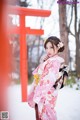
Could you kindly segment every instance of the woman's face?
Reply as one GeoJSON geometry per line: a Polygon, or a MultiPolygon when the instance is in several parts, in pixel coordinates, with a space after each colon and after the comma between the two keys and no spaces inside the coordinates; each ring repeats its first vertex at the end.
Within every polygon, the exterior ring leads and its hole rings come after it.
{"type": "Polygon", "coordinates": [[[48,42],[46,45],[46,49],[45,49],[48,56],[48,57],[52,57],[58,53],[58,46],[57,48],[54,44],[54,49],[53,47],[51,43],[52,42],[48,42]]]}

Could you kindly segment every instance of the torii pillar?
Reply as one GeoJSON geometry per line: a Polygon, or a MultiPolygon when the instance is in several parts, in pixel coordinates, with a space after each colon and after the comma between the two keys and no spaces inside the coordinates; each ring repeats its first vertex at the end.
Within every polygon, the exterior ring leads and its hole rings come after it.
{"type": "Polygon", "coordinates": [[[10,6],[9,9],[9,14],[14,14],[19,15],[20,19],[20,26],[18,27],[12,27],[10,31],[10,34],[16,33],[14,34],[20,34],[20,68],[21,86],[22,98],[22,102],[26,102],[27,100],[27,92],[28,76],[28,57],[26,52],[27,50],[26,38],[26,34],[40,35],[44,34],[44,30],[38,29],[30,29],[29,27],[25,27],[25,16],[36,16],[40,17],[38,16],[44,17],[48,17],[51,13],[51,11],[47,10],[34,9],[26,8],[18,7],[14,7],[10,6]]]}

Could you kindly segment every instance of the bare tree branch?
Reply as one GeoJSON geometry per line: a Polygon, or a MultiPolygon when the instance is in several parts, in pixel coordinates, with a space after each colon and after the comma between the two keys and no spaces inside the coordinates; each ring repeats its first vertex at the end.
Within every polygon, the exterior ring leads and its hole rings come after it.
{"type": "Polygon", "coordinates": [[[72,22],[73,14],[73,5],[72,3],[71,15],[71,17],[69,25],[69,28],[70,30],[70,26],[72,22]]]}
{"type": "Polygon", "coordinates": [[[69,27],[67,27],[67,32],[71,34],[71,35],[75,37],[75,34],[72,33],[69,27]]]}
{"type": "Polygon", "coordinates": [[[55,1],[56,0],[52,0],[51,4],[50,4],[49,8],[50,10],[53,5],[55,1]]]}
{"type": "Polygon", "coordinates": [[[80,32],[80,21],[79,19],[78,30],[78,35],[80,32]]]}

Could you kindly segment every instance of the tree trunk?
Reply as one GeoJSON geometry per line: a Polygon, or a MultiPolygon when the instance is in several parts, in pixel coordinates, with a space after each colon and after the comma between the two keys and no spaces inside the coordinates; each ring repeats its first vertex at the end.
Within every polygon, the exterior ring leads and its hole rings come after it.
{"type": "MultiPolygon", "coordinates": [[[[67,25],[66,11],[66,4],[59,4],[59,19],[60,33],[60,38],[63,43],[64,43],[65,47],[65,49],[63,53],[61,53],[61,56],[65,59],[65,63],[68,64],[69,60],[69,59],[68,55],[69,57],[68,50],[68,38],[67,25]]],[[[63,0],[65,1],[67,0],[63,0]]]]}
{"type": "MultiPolygon", "coordinates": [[[[74,23],[75,33],[76,47],[76,67],[77,77],[80,77],[80,22],[79,24],[78,28],[79,27],[77,30],[77,4],[75,4],[74,7],[75,19],[74,23]],[[78,32],[77,33],[77,31],[78,31],[78,32]]],[[[77,0],[74,1],[77,2],[77,0]]]]}

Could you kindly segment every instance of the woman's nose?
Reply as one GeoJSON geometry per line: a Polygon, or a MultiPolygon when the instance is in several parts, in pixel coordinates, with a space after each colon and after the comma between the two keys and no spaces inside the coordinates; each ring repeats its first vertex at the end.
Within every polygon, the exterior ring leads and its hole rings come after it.
{"type": "Polygon", "coordinates": [[[47,49],[47,53],[50,53],[50,49],[47,49]]]}

